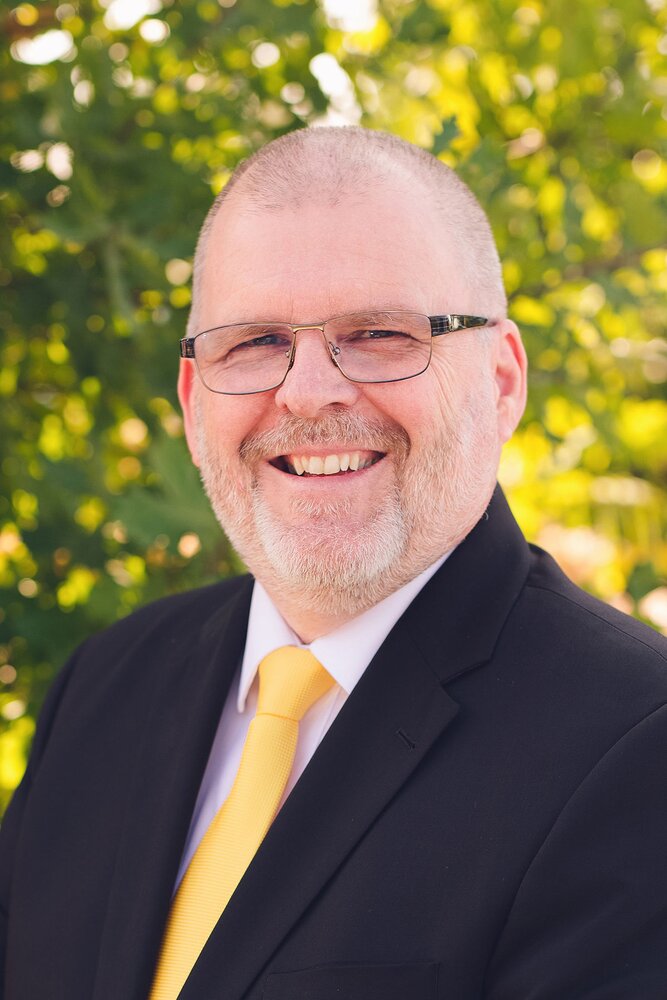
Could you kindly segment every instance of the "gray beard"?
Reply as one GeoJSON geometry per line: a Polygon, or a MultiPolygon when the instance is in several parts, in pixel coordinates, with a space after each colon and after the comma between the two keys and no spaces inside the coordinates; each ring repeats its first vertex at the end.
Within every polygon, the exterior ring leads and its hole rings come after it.
{"type": "Polygon", "coordinates": [[[394,567],[399,567],[408,545],[409,529],[396,487],[383,500],[382,507],[362,524],[350,526],[350,501],[337,503],[303,500],[294,505],[294,512],[303,515],[306,527],[286,529],[271,515],[259,489],[253,489],[253,507],[259,540],[275,574],[279,572],[281,590],[304,599],[312,610],[322,612],[333,610],[335,615],[357,613],[360,607],[371,606],[386,596],[387,579],[394,575],[394,567]],[[344,545],[338,539],[338,524],[346,522],[346,537],[344,545]]]}
{"type": "Polygon", "coordinates": [[[411,446],[406,432],[397,424],[370,421],[353,413],[333,412],[313,422],[288,415],[277,428],[247,437],[240,447],[241,464],[249,473],[249,484],[242,490],[237,477],[205,439],[202,420],[197,420],[202,480],[217,519],[249,569],[269,589],[311,611],[330,615],[351,617],[378,603],[458,544],[485,511],[495,483],[495,466],[491,471],[480,458],[484,444],[484,424],[477,406],[466,421],[459,419],[456,427],[421,451],[406,468],[411,446]],[[362,443],[365,448],[390,453],[395,470],[395,483],[373,515],[353,524],[353,506],[349,499],[334,502],[305,499],[293,504],[299,527],[286,525],[273,514],[252,470],[268,454],[288,454],[304,446],[321,447],[340,440],[362,443]],[[338,528],[345,523],[345,544],[340,543],[338,528]]]}

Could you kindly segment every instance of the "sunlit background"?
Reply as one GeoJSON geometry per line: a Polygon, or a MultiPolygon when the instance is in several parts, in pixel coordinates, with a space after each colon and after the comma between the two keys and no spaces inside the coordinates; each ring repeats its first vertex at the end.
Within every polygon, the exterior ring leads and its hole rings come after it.
{"type": "Polygon", "coordinates": [[[531,361],[531,394],[526,418],[503,458],[502,481],[528,538],[549,549],[578,584],[667,633],[667,353],[664,336],[667,313],[667,162],[667,8],[662,0],[579,0],[576,4],[555,0],[302,0],[85,0],[4,5],[0,25],[7,43],[0,52],[0,139],[2,150],[0,209],[0,395],[2,406],[0,533],[0,806],[20,778],[45,687],[78,641],[144,602],[242,570],[215,524],[188,458],[174,390],[178,349],[190,300],[191,261],[196,234],[208,205],[238,162],[277,134],[305,125],[358,124],[390,130],[429,149],[460,171],[489,212],[503,260],[512,316],[523,330],[531,361]]]}

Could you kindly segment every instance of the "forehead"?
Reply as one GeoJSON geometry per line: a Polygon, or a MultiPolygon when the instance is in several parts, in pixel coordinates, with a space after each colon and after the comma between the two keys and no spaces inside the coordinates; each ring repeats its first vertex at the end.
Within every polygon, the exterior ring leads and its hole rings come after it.
{"type": "Polygon", "coordinates": [[[391,186],[340,197],[337,202],[311,200],[270,212],[253,206],[236,196],[223,205],[210,231],[200,291],[201,328],[238,320],[273,319],[296,322],[319,320],[346,312],[372,307],[419,310],[428,313],[464,310],[466,284],[444,213],[437,212],[425,192],[391,186]]]}

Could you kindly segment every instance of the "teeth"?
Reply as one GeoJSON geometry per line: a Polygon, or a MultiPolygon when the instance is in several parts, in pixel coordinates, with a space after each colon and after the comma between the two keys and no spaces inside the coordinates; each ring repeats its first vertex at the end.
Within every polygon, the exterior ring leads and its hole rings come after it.
{"type": "Polygon", "coordinates": [[[325,456],[290,455],[285,457],[288,464],[295,473],[300,476],[305,473],[311,475],[334,475],[340,472],[355,471],[366,468],[374,463],[372,457],[367,457],[362,459],[359,452],[346,453],[337,454],[333,453],[325,456]]]}

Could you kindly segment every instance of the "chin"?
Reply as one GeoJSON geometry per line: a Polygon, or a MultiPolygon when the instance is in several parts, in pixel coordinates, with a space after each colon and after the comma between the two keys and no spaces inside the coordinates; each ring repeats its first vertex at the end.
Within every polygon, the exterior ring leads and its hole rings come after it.
{"type": "Polygon", "coordinates": [[[386,594],[388,578],[399,576],[408,541],[406,524],[399,507],[390,501],[371,518],[355,522],[344,516],[320,509],[304,522],[288,528],[263,505],[255,509],[256,536],[261,546],[264,565],[277,586],[286,591],[302,594],[310,605],[321,603],[330,610],[334,604],[339,611],[356,611],[361,606],[369,606],[386,594]]]}

